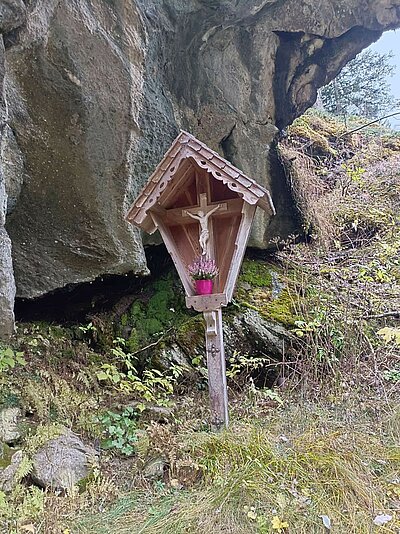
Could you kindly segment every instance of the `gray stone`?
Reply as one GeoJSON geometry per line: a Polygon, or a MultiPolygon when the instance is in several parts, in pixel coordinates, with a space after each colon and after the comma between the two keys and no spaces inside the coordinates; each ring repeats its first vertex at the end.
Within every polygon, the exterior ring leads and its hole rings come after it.
{"type": "Polygon", "coordinates": [[[173,409],[161,406],[146,406],[144,410],[142,415],[147,419],[152,421],[163,422],[170,422],[174,418],[174,413],[173,409]]]}
{"type": "Polygon", "coordinates": [[[185,376],[189,376],[192,372],[191,361],[183,352],[181,347],[176,343],[171,343],[171,345],[167,347],[163,347],[160,351],[157,356],[157,364],[161,369],[166,371],[171,368],[171,365],[175,365],[181,368],[185,375],[185,376]]]}
{"type": "Polygon", "coordinates": [[[21,410],[16,407],[11,408],[5,408],[0,411],[0,442],[3,442],[7,444],[12,444],[16,442],[21,438],[21,434],[19,428],[19,424],[21,416],[21,410]]]}
{"type": "Polygon", "coordinates": [[[20,26],[25,22],[26,16],[26,8],[24,2],[21,0],[0,0],[0,33],[5,33],[10,31],[20,26]]]}
{"type": "Polygon", "coordinates": [[[234,322],[240,330],[240,326],[236,323],[240,323],[242,328],[246,329],[247,338],[252,339],[255,345],[259,345],[262,351],[266,354],[275,354],[282,356],[284,352],[284,342],[291,340],[291,335],[288,330],[278,323],[274,323],[263,319],[261,315],[254,310],[249,309],[244,312],[242,316],[235,317],[234,322]]]}
{"type": "Polygon", "coordinates": [[[85,445],[78,436],[68,430],[62,435],[49,441],[34,455],[32,477],[35,482],[41,487],[61,491],[69,490],[78,484],[78,482],[85,478],[89,475],[91,468],[97,463],[98,457],[98,453],[93,447],[85,445]]]}
{"type": "Polygon", "coordinates": [[[0,226],[0,339],[10,337],[14,332],[14,312],[13,312],[15,293],[15,284],[13,272],[11,253],[11,242],[5,229],[0,226]]]}
{"type": "Polygon", "coordinates": [[[167,468],[167,462],[163,458],[159,457],[160,458],[155,458],[150,460],[144,465],[143,470],[143,476],[150,481],[154,482],[158,480],[163,480],[165,471],[167,468]]]}
{"type": "Polygon", "coordinates": [[[10,464],[7,467],[0,471],[0,491],[11,492],[17,483],[16,474],[23,458],[23,454],[21,450],[19,450],[12,455],[10,464]]]}
{"type": "Polygon", "coordinates": [[[280,280],[279,274],[275,271],[271,270],[272,288],[272,296],[273,300],[275,300],[279,298],[286,286],[286,284],[280,280]]]}
{"type": "MultiPolygon", "coordinates": [[[[274,235],[283,237],[297,229],[296,214],[287,182],[274,149],[277,132],[306,110],[316,100],[317,88],[329,82],[347,61],[380,36],[382,31],[400,25],[399,0],[261,0],[173,0],[162,3],[155,0],[133,0],[129,2],[69,0],[43,0],[27,3],[27,22],[7,42],[7,94],[11,126],[24,168],[15,166],[15,184],[10,183],[11,198],[7,227],[13,243],[14,265],[19,297],[33,298],[67,285],[92,280],[104,274],[141,273],[146,269],[141,236],[124,222],[124,213],[181,127],[193,133],[271,190],[278,214],[273,220],[258,212],[249,244],[265,249],[274,235]]],[[[24,9],[21,0],[0,3],[0,27],[7,32],[23,23],[24,9]]]]}
{"type": "Polygon", "coordinates": [[[23,157],[11,128],[7,124],[3,130],[2,173],[5,185],[5,189],[7,194],[7,215],[11,214],[16,205],[24,182],[27,178],[25,171],[23,157]]]}
{"type": "Polygon", "coordinates": [[[285,351],[285,343],[288,348],[291,338],[291,333],[280,324],[266,321],[257,311],[250,309],[246,309],[243,313],[239,313],[234,316],[231,322],[224,322],[224,331],[225,351],[227,355],[239,350],[241,354],[249,353],[252,357],[259,356],[264,357],[268,356],[275,360],[280,361],[285,351]]]}

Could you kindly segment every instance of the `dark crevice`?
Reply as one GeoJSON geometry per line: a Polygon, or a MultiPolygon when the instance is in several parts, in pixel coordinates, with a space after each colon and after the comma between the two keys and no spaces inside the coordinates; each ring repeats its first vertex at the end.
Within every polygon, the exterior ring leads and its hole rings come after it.
{"type": "Polygon", "coordinates": [[[3,35],[4,45],[4,46],[6,50],[10,48],[19,44],[21,32],[25,29],[24,27],[20,27],[15,29],[14,29],[3,35]]]}
{"type": "Polygon", "coordinates": [[[223,157],[230,162],[234,164],[235,157],[237,153],[237,148],[234,142],[233,133],[236,127],[236,123],[235,123],[228,134],[222,139],[220,143],[220,147],[223,153],[223,157]]]}
{"type": "Polygon", "coordinates": [[[35,321],[41,321],[72,324],[82,323],[88,320],[88,316],[98,313],[106,312],[112,309],[122,298],[139,294],[153,279],[158,277],[171,268],[172,262],[164,246],[160,245],[147,248],[146,253],[147,263],[151,273],[149,277],[144,277],[129,273],[125,275],[104,275],[91,282],[76,284],[71,284],[35,299],[28,299],[16,298],[15,309],[16,320],[24,322],[35,321]]]}
{"type": "Polygon", "coordinates": [[[302,229],[302,218],[301,214],[293,200],[293,194],[290,182],[279,156],[277,148],[278,138],[276,138],[270,149],[269,155],[270,175],[271,176],[270,189],[271,195],[274,200],[276,212],[276,216],[272,218],[270,224],[266,230],[270,241],[269,250],[277,246],[272,242],[277,239],[286,239],[290,236],[295,235],[302,239],[304,238],[304,233],[302,229]]]}

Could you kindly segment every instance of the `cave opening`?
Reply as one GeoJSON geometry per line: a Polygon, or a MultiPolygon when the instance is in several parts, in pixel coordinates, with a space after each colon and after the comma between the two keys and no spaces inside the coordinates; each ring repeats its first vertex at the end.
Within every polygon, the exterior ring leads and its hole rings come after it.
{"type": "Polygon", "coordinates": [[[134,273],[128,273],[120,275],[105,275],[97,278],[93,281],[70,285],[34,299],[27,299],[17,298],[15,304],[15,312],[16,320],[20,322],[40,321],[55,322],[62,324],[75,324],[87,321],[88,316],[109,311],[123,298],[132,299],[143,291],[146,286],[172,268],[172,262],[163,244],[155,246],[150,246],[145,249],[147,265],[150,271],[149,276],[141,276],[134,273]]]}

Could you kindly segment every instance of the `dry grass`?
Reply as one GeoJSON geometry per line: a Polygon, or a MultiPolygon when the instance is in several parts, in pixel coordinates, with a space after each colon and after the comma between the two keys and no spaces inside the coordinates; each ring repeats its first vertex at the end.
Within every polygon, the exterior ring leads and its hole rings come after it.
{"type": "Polygon", "coordinates": [[[338,201],[338,193],[331,190],[329,186],[316,173],[316,166],[312,158],[301,150],[287,142],[280,144],[279,149],[280,159],[285,169],[286,174],[290,180],[290,184],[298,210],[302,215],[304,233],[317,237],[319,242],[327,247],[337,235],[337,228],[334,222],[334,214],[335,206],[338,201]]]}
{"type": "MultiPolygon", "coordinates": [[[[325,532],[321,516],[326,515],[331,519],[333,531],[341,534],[373,532],[375,516],[383,512],[392,514],[395,518],[378,531],[395,534],[400,527],[399,516],[395,514],[400,504],[398,499],[400,458],[396,428],[388,423],[389,416],[395,417],[396,409],[388,405],[381,405],[382,414],[369,413],[379,405],[371,403],[360,409],[350,401],[338,403],[299,406],[294,401],[263,419],[243,420],[242,412],[237,413],[230,430],[221,434],[187,431],[175,437],[203,469],[204,478],[201,483],[186,489],[177,489],[168,485],[128,493],[104,511],[98,509],[65,515],[61,525],[76,534],[171,534],[207,532],[240,534],[274,532],[271,521],[276,515],[290,526],[283,531],[304,534],[325,532]]],[[[257,404],[253,411],[257,415],[257,404]]]]}

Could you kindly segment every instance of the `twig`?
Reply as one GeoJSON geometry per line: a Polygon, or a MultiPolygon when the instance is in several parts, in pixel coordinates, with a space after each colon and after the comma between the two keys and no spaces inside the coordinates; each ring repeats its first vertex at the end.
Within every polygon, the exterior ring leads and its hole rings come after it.
{"type": "Polygon", "coordinates": [[[365,128],[382,120],[398,115],[400,115],[400,110],[396,112],[392,113],[374,120],[362,126],[356,128],[352,130],[346,132],[337,137],[339,138],[338,139],[350,134],[356,132],[365,128]]]}
{"type": "Polygon", "coordinates": [[[391,317],[400,318],[400,310],[396,311],[393,311],[380,314],[370,315],[365,316],[366,319],[379,318],[391,317]]]}
{"type": "Polygon", "coordinates": [[[165,331],[159,339],[143,347],[132,353],[131,352],[131,356],[134,356],[146,350],[158,345],[167,335],[170,332],[175,328],[173,327],[172,327],[165,331]]]}

